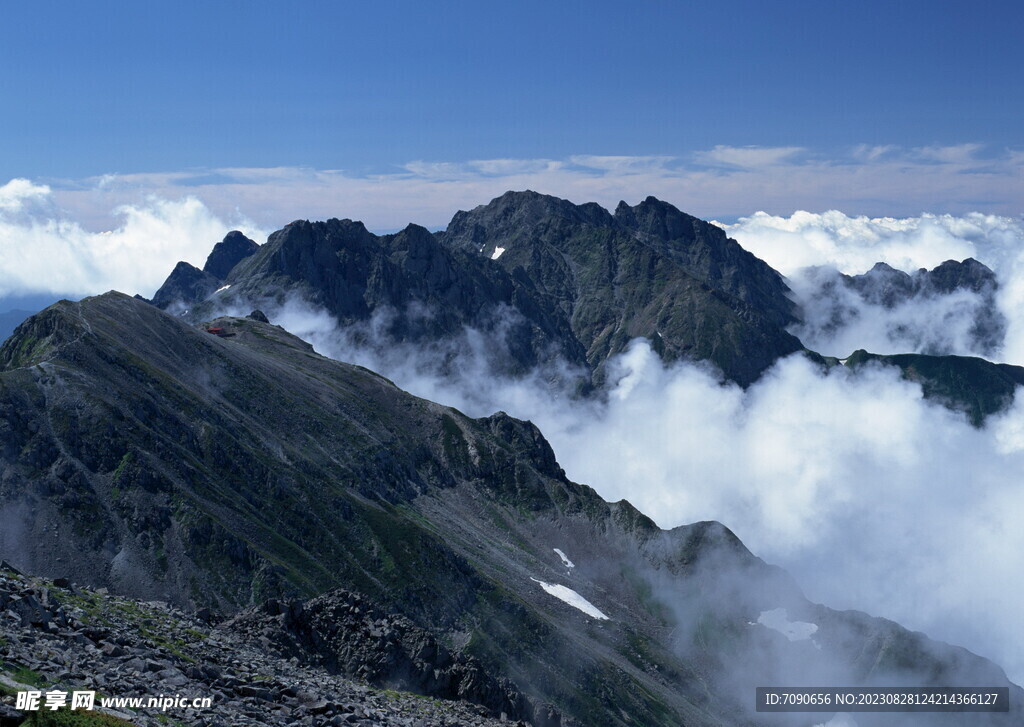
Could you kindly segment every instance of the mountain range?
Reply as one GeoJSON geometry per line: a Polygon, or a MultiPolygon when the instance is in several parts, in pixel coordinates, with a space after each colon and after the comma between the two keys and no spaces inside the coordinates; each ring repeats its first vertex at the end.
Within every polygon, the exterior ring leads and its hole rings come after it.
{"type": "MultiPolygon", "coordinates": [[[[705,362],[728,380],[749,386],[781,357],[802,352],[823,367],[842,365],[805,349],[787,328],[801,319],[783,278],[716,228],[653,198],[614,212],[528,192],[511,193],[456,217],[442,233],[411,225],[395,235],[376,236],[351,219],[291,223],[260,246],[236,232],[217,245],[202,271],[181,262],[150,302],[118,293],[59,303],[23,322],[0,349],[0,556],[26,572],[75,580],[144,600],[160,600],[259,635],[266,647],[324,669],[449,699],[462,699],[535,725],[807,725],[796,716],[754,713],[755,686],[808,684],[1007,686],[1014,714],[970,714],[970,725],[1020,722],[1023,693],[991,662],[885,620],[811,603],[787,573],[760,560],[723,524],[706,521],[663,531],[626,501],[605,502],[589,487],[569,480],[538,427],[500,412],[479,419],[409,394],[371,370],[326,358],[260,313],[293,297],[324,308],[345,327],[378,322],[377,344],[429,345],[473,327],[499,341],[494,364],[512,375],[556,362],[578,373],[578,395],[599,395],[609,359],[637,336],[647,337],[663,359],[705,362]],[[337,625],[364,612],[376,614],[352,632],[337,625]],[[254,311],[246,316],[220,314],[241,307],[254,311]]],[[[925,394],[967,411],[977,423],[1004,404],[1024,370],[959,357],[877,357],[858,351],[846,365],[891,364],[926,383],[925,394]]],[[[857,715],[857,725],[965,724],[964,715],[857,715]]],[[[952,264],[955,273],[981,264],[952,264]]]]}
{"type": "MultiPolygon", "coordinates": [[[[184,313],[194,323],[229,310],[275,309],[287,300],[299,300],[326,311],[363,346],[386,348],[405,343],[423,346],[454,339],[468,328],[485,334],[489,369],[518,376],[546,365],[554,376],[574,378],[580,391],[602,386],[606,363],[638,337],[645,338],[666,362],[685,360],[709,365],[724,379],[748,387],[780,358],[800,352],[827,367],[841,363],[808,350],[792,332],[805,317],[782,275],[729,239],[723,230],[651,197],[633,207],[621,202],[613,215],[594,203],[579,205],[535,192],[508,192],[490,203],[455,215],[446,230],[433,233],[414,224],[395,234],[376,236],[353,220],[297,221],[272,234],[262,247],[233,231],[217,246],[202,270],[180,262],[152,299],[159,307],[184,313]],[[210,260],[220,256],[215,275],[210,260]]],[[[871,303],[892,307],[917,295],[949,295],[962,291],[981,295],[990,303],[980,309],[973,330],[984,350],[996,349],[1006,325],[994,304],[995,276],[985,265],[970,259],[908,274],[880,264],[861,276],[840,276],[823,284],[810,305],[827,306],[828,289],[839,284],[871,303]]],[[[1011,402],[1014,382],[1024,380],[1024,368],[969,357],[943,356],[943,367],[916,365],[926,353],[871,358],[874,362],[898,366],[907,379],[925,382],[924,394],[965,413],[976,425],[1011,402]]],[[[831,314],[839,326],[845,313],[840,307],[831,314]]]]}

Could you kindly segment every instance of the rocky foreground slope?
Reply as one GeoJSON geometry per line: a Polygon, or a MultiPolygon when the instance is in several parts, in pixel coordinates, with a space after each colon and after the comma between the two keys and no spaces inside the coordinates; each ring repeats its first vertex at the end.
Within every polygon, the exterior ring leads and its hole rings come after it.
{"type": "MultiPolygon", "coordinates": [[[[92,712],[73,711],[62,718],[105,715],[104,727],[186,725],[213,727],[272,725],[352,725],[360,727],[510,726],[508,714],[483,704],[486,678],[443,658],[437,647],[403,661],[394,647],[399,630],[424,650],[432,646],[432,637],[398,617],[371,610],[357,597],[341,592],[322,597],[345,615],[337,623],[350,633],[355,647],[337,654],[331,663],[279,649],[251,623],[284,623],[283,613],[290,619],[280,633],[291,633],[305,614],[300,604],[293,603],[283,611],[273,600],[219,625],[161,602],[141,602],[74,585],[63,579],[53,581],[26,577],[10,569],[0,568],[0,727],[20,724],[38,711],[16,708],[17,691],[94,691],[98,693],[92,712]],[[177,697],[189,700],[189,706],[155,707],[101,706],[103,697],[177,697]],[[427,688],[411,679],[412,666],[449,679],[443,688],[427,688]],[[418,695],[405,690],[413,684],[420,686],[418,695]],[[209,697],[209,706],[190,701],[209,697]]],[[[553,712],[548,723],[558,723],[553,712]]]]}
{"type": "MultiPolygon", "coordinates": [[[[725,526],[707,522],[662,531],[626,502],[606,503],[589,488],[569,481],[537,427],[500,413],[479,420],[407,394],[373,372],[318,356],[308,345],[258,318],[230,318],[195,327],[140,300],[113,292],[76,303],[62,302],[25,322],[0,349],[0,555],[23,571],[53,578],[71,575],[88,585],[183,609],[214,608],[268,651],[331,671],[390,677],[401,671],[410,690],[476,699],[483,708],[542,726],[557,718],[587,725],[751,725],[792,723],[752,713],[753,687],[774,683],[1007,685],[1004,673],[982,658],[863,614],[833,611],[808,602],[788,576],[752,555],[725,526]],[[355,609],[382,614],[390,630],[355,619],[361,639],[338,627],[355,609]],[[385,638],[395,669],[363,659],[365,641],[385,638]],[[792,640],[780,623],[800,624],[808,638],[792,640]]],[[[972,715],[970,724],[1006,724],[996,717],[972,715]]],[[[1024,693],[1013,686],[1016,710],[1024,693]]]]}

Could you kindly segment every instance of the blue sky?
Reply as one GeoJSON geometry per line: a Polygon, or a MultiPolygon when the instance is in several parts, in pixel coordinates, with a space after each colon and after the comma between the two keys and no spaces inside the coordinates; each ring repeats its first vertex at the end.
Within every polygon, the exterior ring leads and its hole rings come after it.
{"type": "Polygon", "coordinates": [[[0,34],[0,178],[78,178],[108,173],[163,172],[194,168],[302,166],[359,173],[386,172],[412,161],[449,162],[504,158],[562,158],[572,155],[684,155],[718,146],[808,147],[822,153],[859,144],[917,147],[982,143],[990,153],[1023,146],[1024,6],[1014,2],[859,2],[760,0],[752,2],[552,2],[202,3],[44,2],[7,4],[0,34]]]}
{"type": "Polygon", "coordinates": [[[970,229],[1018,229],[1024,210],[1024,6],[1018,2],[773,0],[708,2],[258,2],[52,2],[6,3],[0,23],[0,296],[102,291],[110,287],[149,294],[178,259],[201,264],[212,244],[229,229],[241,229],[258,241],[294,219],[354,218],[378,232],[395,231],[411,222],[442,229],[456,210],[473,208],[511,189],[529,189],[608,207],[654,195],[702,218],[733,224],[760,211],[788,219],[796,213],[917,218],[923,214],[988,216],[970,229]]]}

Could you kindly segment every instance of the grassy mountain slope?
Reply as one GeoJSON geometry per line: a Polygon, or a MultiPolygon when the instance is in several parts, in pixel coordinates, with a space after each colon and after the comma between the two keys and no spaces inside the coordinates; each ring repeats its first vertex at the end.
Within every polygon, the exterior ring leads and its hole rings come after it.
{"type": "Polygon", "coordinates": [[[836,683],[885,680],[897,669],[910,681],[1006,683],[999,669],[979,658],[868,617],[831,612],[808,603],[785,574],[755,558],[725,526],[709,522],[663,531],[627,503],[605,503],[588,487],[569,482],[537,427],[500,413],[479,420],[407,394],[373,372],[317,356],[309,346],[276,327],[248,319],[216,320],[229,337],[214,336],[137,299],[112,292],[77,303],[62,302],[23,323],[0,351],[0,557],[41,575],[67,575],[128,594],[233,611],[268,598],[311,596],[339,587],[356,591],[434,633],[447,647],[474,657],[492,673],[510,678],[537,704],[548,702],[583,725],[760,725],[749,710],[753,687],[769,679],[794,684],[827,676],[836,683]],[[819,626],[816,641],[795,643],[757,623],[760,613],[778,608],[819,626]],[[595,619],[549,593],[553,585],[571,589],[610,618],[595,619]],[[562,549],[575,566],[567,567],[554,548],[562,549]]]}

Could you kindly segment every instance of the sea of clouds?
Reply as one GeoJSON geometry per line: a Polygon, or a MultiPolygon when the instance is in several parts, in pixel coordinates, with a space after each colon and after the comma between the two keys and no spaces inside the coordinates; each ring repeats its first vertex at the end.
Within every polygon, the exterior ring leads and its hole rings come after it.
{"type": "MultiPolygon", "coordinates": [[[[274,322],[309,340],[322,354],[374,368],[411,392],[483,416],[502,409],[541,427],[571,479],[592,485],[606,500],[628,499],[664,527],[713,518],[727,524],[756,555],[790,570],[810,598],[836,608],[861,609],[969,648],[1002,664],[1017,683],[1024,682],[1024,634],[1019,611],[1024,599],[1024,486],[1024,397],[980,428],[971,427],[962,415],[922,399],[920,388],[889,369],[869,368],[854,373],[840,367],[826,373],[797,356],[781,361],[748,390],[724,383],[701,365],[664,365],[643,339],[611,363],[607,396],[580,401],[553,383],[568,378],[546,369],[515,380],[496,374],[488,365],[495,342],[474,331],[431,350],[374,341],[372,323],[360,331],[341,329],[329,315],[296,300],[268,312],[274,322]],[[441,376],[438,361],[446,357],[448,375],[441,376]]],[[[43,291],[90,294],[114,288],[150,296],[179,258],[200,266],[214,243],[235,227],[262,243],[267,233],[245,220],[215,216],[198,198],[151,198],[117,209],[118,225],[109,232],[92,232],[56,206],[49,188],[17,180],[0,188],[0,295],[43,291]]],[[[973,256],[995,270],[1000,284],[996,301],[1008,324],[994,358],[1024,365],[1024,227],[1019,219],[981,214],[871,219],[832,212],[784,217],[756,214],[725,226],[732,237],[788,277],[799,303],[821,291],[807,268],[827,266],[854,276],[882,261],[907,272],[973,256]]],[[[851,326],[816,331],[812,347],[841,357],[857,347],[906,351],[922,345],[892,322],[896,314],[951,353],[973,354],[957,315],[978,302],[920,299],[897,313],[860,301],[851,326]]]]}
{"type": "Polygon", "coordinates": [[[684,364],[665,366],[646,341],[638,340],[610,366],[611,386],[605,399],[579,400],[550,383],[571,378],[545,370],[514,380],[495,374],[486,363],[495,344],[471,330],[445,352],[389,343],[373,346],[369,337],[338,329],[328,314],[294,302],[270,313],[272,320],[311,342],[320,353],[380,371],[405,389],[479,417],[501,409],[539,425],[571,479],[592,485],[607,500],[627,499],[665,528],[709,518],[728,524],[754,553],[791,571],[811,599],[839,609],[852,608],[880,615],[993,658],[1019,681],[1024,680],[1019,609],[1024,590],[1015,575],[1024,570],[1024,493],[1018,473],[1024,468],[1024,399],[977,430],[962,415],[923,399],[919,386],[902,380],[895,369],[871,368],[854,373],[839,367],[826,374],[800,356],[784,359],[747,391],[726,383],[702,367],[684,364]],[[442,357],[449,375],[438,375],[442,357]]]}
{"type": "MultiPolygon", "coordinates": [[[[539,424],[571,479],[593,485],[606,500],[628,499],[665,528],[708,518],[728,524],[756,554],[791,571],[811,598],[836,608],[865,610],[984,654],[1002,664],[1018,683],[1024,680],[1019,604],[1024,601],[1024,588],[1016,574],[1024,573],[1024,494],[1019,473],[1024,471],[1024,397],[978,430],[962,416],[922,397],[921,389],[889,368],[823,371],[798,355],[781,361],[750,389],[722,383],[712,370],[689,364],[664,365],[645,340],[637,340],[610,365],[610,388],[603,399],[578,400],[551,383],[571,379],[571,372],[540,371],[519,380],[500,377],[488,366],[496,343],[471,330],[439,351],[375,340],[373,321],[357,330],[337,328],[331,316],[294,301],[271,314],[273,320],[313,343],[319,352],[382,372],[405,389],[480,417],[500,409],[539,424]]],[[[924,217],[908,220],[864,220],[833,213],[778,218],[756,215],[729,227],[730,234],[785,273],[799,292],[806,265],[832,265],[849,274],[863,273],[879,260],[911,270],[975,256],[995,268],[1002,286],[996,298],[1010,325],[1000,350],[1009,361],[1024,361],[1021,339],[1024,317],[1014,305],[1024,282],[1018,277],[1024,232],[1018,220],[993,217],[924,217]],[[788,264],[787,247],[801,265],[788,264]]],[[[939,309],[954,311],[966,296],[957,293],[951,300],[912,299],[902,314],[930,331],[948,353],[969,354],[957,322],[935,314],[939,309]]],[[[862,302],[856,329],[883,341],[890,311],[862,302]]],[[[819,342],[830,353],[850,332],[840,329],[819,342]]]]}

